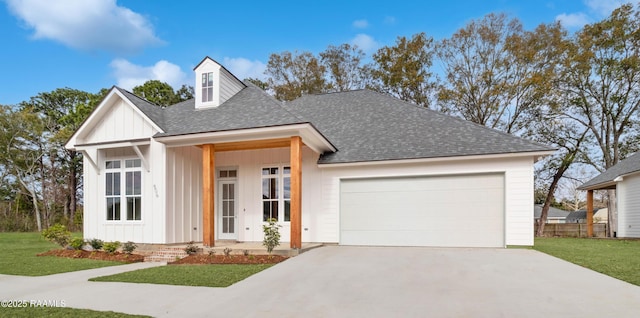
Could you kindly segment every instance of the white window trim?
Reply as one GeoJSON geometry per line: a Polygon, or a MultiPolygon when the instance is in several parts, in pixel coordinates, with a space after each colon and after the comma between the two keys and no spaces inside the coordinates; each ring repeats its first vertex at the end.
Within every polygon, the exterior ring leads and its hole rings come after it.
{"type": "Polygon", "coordinates": [[[104,177],[101,178],[103,186],[105,187],[102,194],[103,198],[103,205],[104,211],[103,215],[104,221],[110,224],[117,223],[142,223],[144,219],[143,215],[144,207],[144,172],[143,161],[139,158],[134,156],[131,157],[105,158],[103,163],[104,171],[104,177]],[[106,191],[106,177],[108,173],[112,173],[115,172],[120,173],[120,192],[119,196],[107,196],[106,191]],[[126,176],[127,172],[140,172],[140,195],[127,195],[126,190],[126,176]],[[120,198],[120,220],[108,220],[106,206],[107,198],[120,198]],[[139,212],[140,216],[140,220],[128,220],[127,201],[128,197],[136,197],[141,199],[139,212]],[[127,160],[140,160],[140,166],[127,168],[126,163],[127,160]],[[106,162],[116,161],[120,162],[120,168],[106,168],[106,162]]]}
{"type": "Polygon", "coordinates": [[[214,103],[214,96],[215,82],[214,84],[215,79],[213,70],[209,72],[205,71],[200,74],[201,81],[201,97],[200,95],[201,103],[203,104],[214,103]],[[202,83],[203,79],[205,83],[202,83]],[[211,85],[208,85],[210,81],[211,85]],[[210,94],[208,93],[210,89],[210,94]],[[206,94],[203,93],[206,92],[206,94]]]}
{"type": "MultiPolygon", "coordinates": [[[[278,202],[278,223],[283,224],[290,224],[290,218],[289,221],[285,221],[285,201],[291,202],[291,197],[285,199],[284,180],[287,176],[291,181],[291,166],[288,162],[284,164],[279,164],[265,165],[261,167],[260,172],[260,193],[262,197],[263,190],[262,188],[263,180],[267,178],[271,178],[275,177],[277,181],[278,193],[278,197],[276,201],[271,199],[268,201],[274,201],[278,202]],[[272,168],[278,168],[278,175],[263,175],[262,173],[263,169],[269,169],[272,168]],[[289,173],[284,173],[285,167],[289,169],[289,173]]],[[[261,198],[260,202],[261,210],[260,217],[263,223],[267,223],[264,220],[264,205],[265,199],[261,198]]],[[[291,184],[289,180],[289,187],[291,184]]]]}

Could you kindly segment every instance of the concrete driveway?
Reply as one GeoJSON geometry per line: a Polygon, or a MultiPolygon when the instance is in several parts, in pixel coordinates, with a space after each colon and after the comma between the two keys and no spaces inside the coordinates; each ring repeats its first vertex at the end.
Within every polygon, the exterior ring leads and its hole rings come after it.
{"type": "Polygon", "coordinates": [[[0,299],[53,300],[64,300],[67,306],[141,314],[161,317],[396,317],[636,317],[640,311],[640,288],[535,251],[520,249],[410,248],[360,247],[329,246],[309,251],[227,288],[214,288],[115,283],[87,282],[87,278],[149,266],[154,264],[135,264],[41,277],[24,277],[0,275],[0,299]]]}

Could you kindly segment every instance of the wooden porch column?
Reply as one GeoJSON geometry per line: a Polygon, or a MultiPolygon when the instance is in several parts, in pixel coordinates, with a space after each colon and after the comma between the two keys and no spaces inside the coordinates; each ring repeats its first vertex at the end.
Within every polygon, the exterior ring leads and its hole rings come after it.
{"type": "Polygon", "coordinates": [[[290,248],[301,248],[301,201],[302,191],[301,187],[302,169],[302,142],[301,137],[297,136],[291,137],[290,154],[290,165],[291,167],[290,182],[290,248]]]}
{"type": "Polygon", "coordinates": [[[212,144],[207,144],[202,146],[202,155],[203,187],[203,195],[202,199],[203,203],[203,245],[213,247],[215,243],[214,240],[214,225],[215,216],[214,209],[215,205],[214,194],[215,164],[215,146],[212,144]]]}
{"type": "Polygon", "coordinates": [[[593,190],[588,190],[587,193],[587,208],[586,212],[587,216],[586,215],[587,225],[587,237],[593,237],[593,190]]]}

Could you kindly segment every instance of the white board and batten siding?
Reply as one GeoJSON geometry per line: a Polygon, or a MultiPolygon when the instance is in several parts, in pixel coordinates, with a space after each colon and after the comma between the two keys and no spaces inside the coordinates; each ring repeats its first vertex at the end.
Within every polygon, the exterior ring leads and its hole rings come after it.
{"type": "Polygon", "coordinates": [[[180,243],[194,241],[202,241],[203,233],[202,224],[203,220],[202,215],[202,152],[198,147],[192,146],[186,147],[177,147],[167,148],[166,218],[166,243],[180,243]]]}
{"type": "Polygon", "coordinates": [[[533,157],[515,157],[514,158],[440,161],[393,164],[393,163],[370,165],[333,167],[326,165],[321,168],[322,192],[322,198],[319,214],[330,216],[323,219],[322,225],[324,234],[321,238],[323,242],[341,242],[341,217],[341,191],[342,181],[377,178],[424,178],[446,176],[460,176],[487,175],[498,176],[503,179],[504,187],[503,202],[496,202],[497,207],[503,206],[504,219],[502,236],[504,245],[533,245],[533,157]]]}
{"type": "Polygon", "coordinates": [[[619,237],[640,238],[640,174],[635,174],[633,175],[625,176],[622,181],[617,184],[618,216],[617,236],[619,237]]]}
{"type": "Polygon", "coordinates": [[[119,98],[114,98],[114,105],[108,108],[105,114],[101,118],[99,123],[85,136],[78,140],[78,144],[88,144],[110,142],[118,142],[124,140],[134,140],[138,139],[149,138],[157,132],[154,127],[129,105],[124,101],[119,98]]]}
{"type": "Polygon", "coordinates": [[[165,159],[165,146],[152,140],[149,146],[139,146],[142,153],[149,165],[148,170],[142,166],[142,212],[140,221],[106,221],[105,181],[105,161],[110,160],[134,159],[138,157],[131,148],[118,148],[99,150],[98,155],[98,165],[101,169],[100,174],[90,165],[87,158],[84,158],[84,238],[99,238],[105,241],[118,241],[122,242],[131,241],[142,243],[165,243],[165,219],[161,211],[165,210],[164,192],[165,188],[165,174],[164,169],[165,159]]]}
{"type": "Polygon", "coordinates": [[[83,158],[84,194],[84,235],[86,239],[99,238],[105,241],[132,241],[140,243],[165,243],[165,223],[164,216],[159,212],[165,210],[164,192],[165,188],[165,146],[150,138],[158,132],[150,122],[139,114],[131,105],[119,98],[113,98],[107,105],[103,105],[104,111],[99,122],[94,124],[86,135],[77,137],[76,144],[97,144],[89,147],[88,152],[94,154],[99,171],[94,168],[87,157],[83,158]],[[142,168],[142,212],[140,221],[106,221],[105,180],[105,161],[110,160],[134,159],[138,157],[133,148],[129,147],[110,148],[108,143],[140,139],[149,139],[149,144],[138,146],[148,165],[142,168]]]}
{"type": "MultiPolygon", "coordinates": [[[[237,169],[238,203],[238,241],[263,241],[263,235],[262,194],[262,168],[290,166],[290,148],[274,148],[257,150],[220,152],[215,154],[216,169],[237,169]]],[[[322,211],[318,208],[321,204],[321,191],[317,188],[321,183],[317,163],[318,155],[308,148],[303,146],[302,209],[302,241],[307,242],[322,242],[321,230],[322,224],[318,223],[323,219],[322,211]]],[[[288,242],[290,237],[290,223],[280,223],[281,242],[288,242]]]]}

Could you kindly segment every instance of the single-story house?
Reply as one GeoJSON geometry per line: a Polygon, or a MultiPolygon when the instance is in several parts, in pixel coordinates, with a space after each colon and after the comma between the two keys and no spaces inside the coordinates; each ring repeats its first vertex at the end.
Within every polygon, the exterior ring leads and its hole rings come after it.
{"type": "MultiPolygon", "coordinates": [[[[587,210],[578,210],[577,211],[573,211],[569,213],[566,217],[566,223],[587,223],[587,210]]],[[[593,209],[593,223],[607,223],[608,217],[608,208],[602,208],[598,209],[593,209]]]]}
{"type": "Polygon", "coordinates": [[[239,80],[219,63],[206,56],[194,69],[196,82],[194,99],[163,108],[115,86],[68,141],[65,147],[81,152],[84,159],[84,237],[104,240],[164,244],[196,241],[212,247],[216,240],[262,241],[265,221],[274,217],[280,226],[281,240],[298,249],[303,242],[325,242],[349,245],[498,247],[533,244],[533,164],[541,157],[553,152],[552,148],[414,105],[380,93],[364,90],[304,96],[290,102],[278,101],[256,86],[239,80]]]}
{"type": "MultiPolygon", "coordinates": [[[[546,224],[552,224],[565,223],[565,221],[570,212],[550,206],[547,217],[546,224]]],[[[536,223],[538,223],[541,216],[542,210],[542,205],[537,203],[534,207],[534,218],[536,223]]]]}
{"type": "Polygon", "coordinates": [[[580,186],[579,189],[588,191],[587,201],[593,201],[593,190],[607,190],[616,189],[617,221],[617,237],[623,237],[636,238],[640,237],[640,152],[637,152],[580,186]]]}

